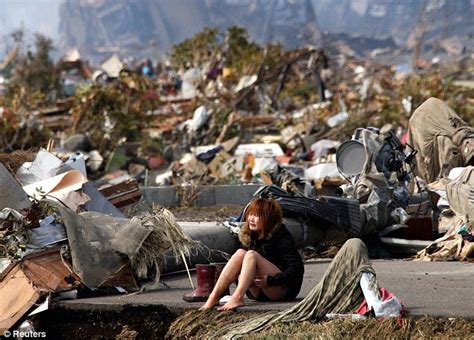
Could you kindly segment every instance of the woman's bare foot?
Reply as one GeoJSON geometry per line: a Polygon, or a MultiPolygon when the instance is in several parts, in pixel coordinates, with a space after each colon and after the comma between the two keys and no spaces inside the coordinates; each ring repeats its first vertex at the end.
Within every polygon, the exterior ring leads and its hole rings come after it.
{"type": "Polygon", "coordinates": [[[207,303],[207,301],[204,305],[199,308],[199,310],[205,310],[213,308],[215,305],[216,304],[207,303]]]}
{"type": "Polygon", "coordinates": [[[208,299],[203,306],[200,307],[199,310],[205,310],[213,308],[217,303],[219,301],[216,301],[210,297],[208,299]]]}
{"type": "Polygon", "coordinates": [[[231,297],[228,302],[223,305],[222,307],[218,308],[218,311],[224,311],[236,309],[236,308],[244,305],[244,301],[242,297],[242,299],[238,299],[233,297],[231,297]]]}

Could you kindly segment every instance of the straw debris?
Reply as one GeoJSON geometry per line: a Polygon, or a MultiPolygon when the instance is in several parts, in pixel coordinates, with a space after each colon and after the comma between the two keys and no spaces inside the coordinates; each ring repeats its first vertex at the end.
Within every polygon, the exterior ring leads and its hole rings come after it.
{"type": "MultiPolygon", "coordinates": [[[[260,332],[244,335],[244,339],[280,338],[303,339],[351,339],[355,337],[385,339],[430,338],[435,337],[439,339],[456,338],[471,338],[474,333],[474,321],[460,318],[436,318],[425,316],[419,318],[403,318],[354,320],[350,319],[338,319],[316,323],[310,321],[286,323],[278,323],[260,332]]],[[[166,336],[167,339],[185,337],[189,339],[212,338],[215,333],[224,326],[240,322],[256,316],[258,313],[245,313],[206,311],[201,312],[189,311],[177,318],[170,327],[166,336]]]]}
{"type": "Polygon", "coordinates": [[[185,256],[190,257],[191,248],[196,246],[197,241],[194,241],[184,234],[181,228],[176,222],[173,214],[168,210],[162,207],[154,208],[153,213],[145,213],[140,216],[133,217],[131,223],[138,223],[152,231],[144,241],[137,254],[131,261],[132,266],[138,278],[144,278],[148,277],[148,269],[154,266],[156,270],[156,274],[155,281],[158,282],[160,277],[160,268],[162,268],[165,253],[171,250],[174,254],[178,255],[177,259],[184,254],[185,256]]]}

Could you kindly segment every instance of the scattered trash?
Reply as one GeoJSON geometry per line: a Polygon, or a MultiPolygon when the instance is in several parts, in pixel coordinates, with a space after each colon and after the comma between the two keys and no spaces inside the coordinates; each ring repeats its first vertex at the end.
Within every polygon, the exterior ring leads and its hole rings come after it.
{"type": "MultiPolygon", "coordinates": [[[[388,251],[392,255],[416,254],[417,260],[471,260],[474,256],[473,236],[474,200],[474,135],[472,113],[472,87],[462,70],[472,66],[472,58],[448,65],[436,59],[436,69],[425,68],[421,74],[409,64],[387,65],[359,60],[350,46],[336,43],[325,51],[312,47],[289,51],[255,45],[246,40],[236,61],[227,38],[216,42],[215,51],[196,51],[196,59],[162,64],[157,68],[150,59],[134,65],[114,54],[94,71],[75,49],[63,57],[62,94],[44,93],[39,104],[30,95],[39,89],[25,90],[25,98],[6,97],[0,101],[0,151],[0,185],[3,190],[0,200],[0,332],[20,322],[20,330],[34,329],[28,317],[47,310],[50,301],[81,298],[84,290],[111,289],[115,295],[149,287],[158,288],[161,272],[172,264],[198,268],[197,289],[182,298],[189,302],[204,299],[214,281],[218,266],[203,264],[200,248],[210,233],[214,236],[212,249],[224,253],[236,246],[232,241],[239,228],[239,218],[205,230],[195,227],[194,234],[177,222],[167,209],[149,204],[153,185],[174,187],[176,195],[168,200],[191,206],[201,199],[197,186],[258,184],[256,195],[277,199],[286,219],[295,221],[299,244],[317,248],[326,237],[372,237],[378,240],[375,252],[388,251]]],[[[404,313],[401,301],[384,290],[373,290],[374,275],[364,272],[359,283],[366,301],[363,311],[373,310],[376,316],[393,317],[404,313]]],[[[442,41],[439,46],[455,56],[464,53],[456,41],[442,41]]],[[[320,312],[327,318],[363,318],[353,314],[320,312]]],[[[19,80],[5,78],[2,72],[2,91],[19,80]]],[[[385,16],[380,8],[373,16],[385,16]]]]}

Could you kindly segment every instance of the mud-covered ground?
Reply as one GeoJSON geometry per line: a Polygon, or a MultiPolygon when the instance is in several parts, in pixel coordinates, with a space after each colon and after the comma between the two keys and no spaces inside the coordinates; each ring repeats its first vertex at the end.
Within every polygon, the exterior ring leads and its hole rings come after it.
{"type": "MultiPolygon", "coordinates": [[[[40,314],[35,321],[36,330],[46,332],[47,338],[56,339],[192,339],[204,339],[211,338],[214,333],[226,326],[241,322],[245,322],[258,314],[254,312],[225,312],[192,310],[184,312],[173,312],[162,306],[134,306],[126,305],[121,308],[105,309],[65,309],[61,307],[56,307],[45,313],[40,314]]],[[[402,319],[370,319],[357,321],[348,319],[342,319],[318,322],[307,321],[296,323],[278,323],[263,331],[246,335],[244,339],[259,339],[263,338],[294,339],[340,339],[365,338],[382,339],[433,338],[442,339],[453,338],[472,339],[474,332],[474,321],[457,318],[440,318],[426,317],[416,318],[406,317],[402,319]]]]}
{"type": "Polygon", "coordinates": [[[137,306],[125,305],[120,308],[94,308],[66,309],[60,306],[54,307],[47,312],[39,314],[34,321],[36,331],[45,332],[48,339],[89,339],[93,340],[106,339],[157,339],[164,338],[172,321],[176,319],[177,315],[163,306],[137,306]]]}

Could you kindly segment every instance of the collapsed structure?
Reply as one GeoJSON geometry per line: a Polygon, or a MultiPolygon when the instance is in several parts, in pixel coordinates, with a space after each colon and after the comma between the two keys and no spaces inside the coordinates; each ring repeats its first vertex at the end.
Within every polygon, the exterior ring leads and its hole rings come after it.
{"type": "MultiPolygon", "coordinates": [[[[355,59],[342,60],[340,70],[334,61],[348,57],[333,55],[327,68],[317,66],[318,49],[310,48],[273,55],[269,47],[259,65],[242,69],[254,71],[243,75],[238,73],[238,66],[227,67],[224,50],[220,61],[213,60],[178,71],[168,68],[154,76],[147,61],[134,70],[116,56],[106,61],[95,73],[75,54],[66,60],[65,74],[83,75],[69,78],[68,96],[56,102],[57,106],[31,112],[19,111],[20,120],[13,112],[14,107],[2,107],[3,151],[13,151],[18,145],[32,146],[31,133],[59,132],[49,140],[47,148],[32,152],[12,152],[0,155],[2,187],[0,221],[0,331],[17,326],[36,303],[87,295],[94,291],[122,293],[136,290],[148,283],[158,287],[160,274],[171,269],[170,259],[181,269],[205,261],[216,261],[216,250],[221,260],[238,247],[235,238],[242,215],[199,233],[179,226],[170,212],[141,198],[151,186],[175,187],[178,203],[191,206],[205,184],[235,184],[256,183],[262,186],[254,195],[273,197],[281,204],[286,218],[304,232],[294,233],[298,245],[317,250],[325,240],[359,237],[365,240],[371,253],[379,256],[389,249],[396,256],[402,247],[423,260],[455,259],[466,260],[472,258],[473,178],[473,129],[441,99],[409,96],[401,90],[405,86],[419,86],[423,83],[435,83],[428,93],[442,94],[436,84],[441,78],[438,73],[413,78],[403,84],[403,75],[388,66],[366,65],[355,59]],[[384,122],[398,123],[390,115],[395,113],[405,121],[411,116],[406,129],[384,122]],[[189,252],[195,247],[208,253],[198,258],[189,252]],[[325,92],[326,102],[314,94],[325,92]]],[[[462,88],[456,95],[469,101],[472,90],[462,88]]],[[[472,68],[472,59],[460,63],[472,68]]],[[[49,139],[38,139],[38,147],[49,139]]]]}
{"type": "MultiPolygon", "coordinates": [[[[2,197],[2,247],[1,326],[5,330],[13,326],[34,304],[48,296],[54,299],[73,289],[76,296],[87,296],[87,289],[121,287],[117,290],[137,289],[137,280],[153,278],[157,285],[164,263],[165,253],[170,250],[187,265],[191,249],[197,243],[186,236],[167,210],[162,209],[138,213],[130,221],[94,187],[86,186],[87,176],[84,158],[73,158],[64,162],[45,150],[41,150],[33,161],[18,168],[16,176],[22,183],[23,189],[7,168],[2,165],[2,186],[8,194],[2,197]],[[87,202],[87,211],[77,214],[76,210],[87,202]]],[[[363,237],[375,233],[386,237],[408,227],[408,221],[420,218],[421,206],[431,199],[422,193],[420,184],[409,187],[410,181],[418,181],[414,175],[416,150],[407,156],[397,137],[389,130],[385,135],[374,129],[359,129],[354,136],[353,143],[341,144],[336,160],[340,175],[348,181],[341,192],[348,198],[316,195],[313,189],[304,193],[304,179],[291,174],[293,187],[282,183],[260,188],[254,196],[274,197],[280,204],[287,218],[294,218],[322,229],[334,228],[348,236],[363,237]],[[351,156],[361,157],[348,162],[347,147],[351,156]],[[417,208],[408,209],[416,199],[417,208]],[[285,186],[289,191],[282,189],[279,185],[285,186]]],[[[472,257],[472,220],[474,213],[472,158],[464,157],[450,172],[451,178],[440,179],[445,185],[431,183],[427,186],[442,196],[444,190],[451,216],[444,207],[438,222],[449,225],[449,231],[418,254],[421,259],[459,258],[464,259],[472,257]],[[460,175],[454,178],[453,171],[460,175]]],[[[472,155],[472,128],[463,125],[465,139],[458,143],[465,155],[472,155]]],[[[444,155],[434,152],[419,159],[424,160],[432,158],[448,159],[453,152],[453,148],[439,149],[444,155]]],[[[278,183],[278,173],[285,170],[277,168],[269,173],[267,181],[278,183]]],[[[419,110],[424,110],[434,101],[443,108],[445,104],[431,97],[419,110]]],[[[314,246],[311,241],[303,236],[303,244],[314,246]]],[[[429,208],[428,217],[435,223],[433,212],[429,208]]],[[[441,162],[443,168],[452,165],[450,161],[441,162]]],[[[224,245],[211,244],[218,250],[224,245]]],[[[438,226],[429,222],[430,229],[438,226]]]]}

